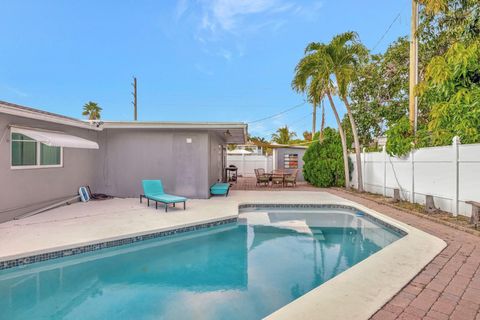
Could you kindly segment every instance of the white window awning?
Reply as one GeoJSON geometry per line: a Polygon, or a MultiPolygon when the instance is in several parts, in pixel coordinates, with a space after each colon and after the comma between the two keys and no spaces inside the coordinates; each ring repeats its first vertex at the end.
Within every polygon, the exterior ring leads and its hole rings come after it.
{"type": "Polygon", "coordinates": [[[12,126],[13,132],[22,134],[27,136],[37,141],[49,146],[60,147],[74,148],[93,149],[99,149],[99,146],[97,142],[92,141],[60,132],[48,131],[39,129],[16,127],[12,126]]]}

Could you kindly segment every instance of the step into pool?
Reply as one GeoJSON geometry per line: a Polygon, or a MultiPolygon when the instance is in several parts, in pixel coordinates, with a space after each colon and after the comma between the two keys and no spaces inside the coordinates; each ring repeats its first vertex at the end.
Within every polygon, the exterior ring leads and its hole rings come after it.
{"type": "Polygon", "coordinates": [[[369,217],[353,209],[272,208],[255,209],[241,213],[237,223],[136,243],[0,271],[0,319],[261,319],[363,260],[402,237],[398,230],[369,217]]]}

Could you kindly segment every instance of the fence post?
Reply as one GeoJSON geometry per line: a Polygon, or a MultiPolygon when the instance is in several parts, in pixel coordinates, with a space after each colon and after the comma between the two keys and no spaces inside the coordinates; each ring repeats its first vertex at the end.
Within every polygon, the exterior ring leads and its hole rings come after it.
{"type": "Polygon", "coordinates": [[[415,151],[413,148],[410,154],[411,164],[411,190],[410,201],[411,203],[415,203],[415,164],[414,155],[415,151]]]}
{"type": "Polygon", "coordinates": [[[245,177],[245,154],[242,154],[242,167],[241,165],[242,171],[242,177],[245,177]]]}
{"type": "Polygon", "coordinates": [[[265,172],[268,172],[268,155],[264,155],[265,159],[265,172]]]}
{"type": "MultiPolygon", "coordinates": [[[[360,169],[362,170],[363,184],[364,191],[367,191],[365,187],[366,183],[366,165],[365,167],[366,159],[366,149],[367,148],[363,147],[362,152],[362,159],[361,157],[362,163],[362,167],[360,169]]],[[[357,169],[358,171],[358,168],[357,169]]]]}
{"type": "Polygon", "coordinates": [[[386,147],[385,144],[382,148],[383,156],[383,196],[386,197],[386,189],[387,171],[387,158],[386,147]]]}
{"type": "Polygon", "coordinates": [[[457,216],[459,210],[458,206],[459,198],[459,150],[460,138],[456,135],[452,140],[453,153],[454,159],[453,157],[454,173],[454,192],[452,210],[453,216],[457,216]]]}

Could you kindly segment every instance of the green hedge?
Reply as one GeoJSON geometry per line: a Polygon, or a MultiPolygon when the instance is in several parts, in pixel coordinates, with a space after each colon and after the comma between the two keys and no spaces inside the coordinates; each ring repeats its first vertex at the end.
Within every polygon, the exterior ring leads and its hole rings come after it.
{"type": "MultiPolygon", "coordinates": [[[[331,128],[325,128],[322,142],[318,141],[318,132],[315,136],[316,141],[312,143],[306,151],[303,158],[304,163],[303,174],[306,181],[317,187],[329,187],[336,186],[340,187],[344,186],[345,182],[342,147],[340,137],[337,131],[331,128]]],[[[350,172],[352,171],[353,165],[349,159],[350,172]]]]}

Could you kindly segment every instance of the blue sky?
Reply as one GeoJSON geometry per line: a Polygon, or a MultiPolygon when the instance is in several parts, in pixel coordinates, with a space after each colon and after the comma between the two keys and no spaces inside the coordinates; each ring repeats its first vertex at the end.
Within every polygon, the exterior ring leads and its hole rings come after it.
{"type": "MultiPolygon", "coordinates": [[[[252,121],[272,115],[302,102],[304,98],[292,91],[290,85],[295,65],[301,57],[305,46],[312,41],[327,42],[335,34],[350,30],[357,31],[365,45],[376,52],[382,51],[399,36],[409,34],[410,1],[404,0],[345,0],[301,1],[279,0],[214,0],[210,1],[194,0],[165,1],[159,0],[115,1],[0,1],[2,16],[0,20],[0,99],[80,118],[82,105],[89,100],[98,102],[104,108],[102,117],[107,120],[133,120],[131,89],[132,75],[138,78],[139,120],[176,121],[252,121]],[[379,41],[395,19],[388,33],[379,41]]],[[[305,105],[271,119],[250,124],[250,134],[268,137],[280,126],[287,124],[300,135],[305,130],[311,130],[311,106],[305,105]]],[[[332,114],[327,108],[327,125],[336,126],[332,114]]]]}

